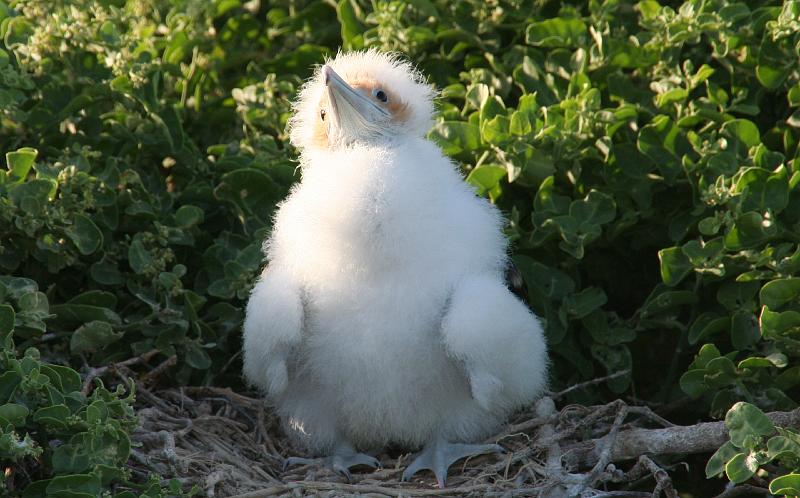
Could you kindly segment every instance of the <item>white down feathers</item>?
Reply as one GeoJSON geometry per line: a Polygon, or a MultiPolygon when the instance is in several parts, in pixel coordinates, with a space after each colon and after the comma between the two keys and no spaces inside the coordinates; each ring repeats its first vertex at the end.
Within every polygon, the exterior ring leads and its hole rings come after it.
{"type": "MultiPolygon", "coordinates": [[[[336,442],[346,441],[361,449],[375,449],[392,442],[415,448],[439,435],[450,441],[476,441],[496,428],[511,410],[533,401],[546,386],[546,342],[537,319],[505,288],[506,243],[498,210],[484,199],[479,199],[437,147],[410,129],[385,144],[358,145],[332,150],[302,148],[302,181],[281,205],[265,248],[269,265],[251,293],[244,328],[244,373],[249,380],[267,392],[287,430],[300,445],[317,454],[329,451],[336,442]]],[[[407,76],[404,84],[426,99],[412,110],[429,113],[427,117],[414,117],[418,124],[430,119],[430,90],[423,91],[417,76],[407,76]]],[[[375,53],[383,66],[373,62],[371,68],[396,70],[397,60],[375,53]]],[[[303,123],[295,122],[293,140],[302,147],[303,123]]],[[[297,119],[303,119],[301,102],[297,119]]]]}

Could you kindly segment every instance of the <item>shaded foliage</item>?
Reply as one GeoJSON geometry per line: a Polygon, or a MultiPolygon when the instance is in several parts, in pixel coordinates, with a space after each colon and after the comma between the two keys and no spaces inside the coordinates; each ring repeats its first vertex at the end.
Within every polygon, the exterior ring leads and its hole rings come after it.
{"type": "Polygon", "coordinates": [[[63,0],[0,1],[0,150],[6,154],[0,187],[0,274],[31,279],[39,285],[14,298],[13,339],[18,351],[36,346],[48,362],[86,370],[158,349],[163,357],[179,356],[169,381],[177,384],[239,384],[239,330],[245,298],[262,263],[260,247],[276,205],[298,177],[285,130],[292,97],[302,80],[332,51],[376,46],[408,54],[441,90],[439,117],[430,136],[463,167],[469,182],[508,214],[515,261],[528,285],[531,306],[545,322],[553,358],[554,388],[626,369],[599,390],[572,392],[573,401],[598,402],[624,395],[656,405],[679,403],[688,396],[697,399],[673,414],[679,421],[722,416],[739,400],[766,411],[794,408],[800,378],[797,333],[800,328],[800,205],[798,160],[800,135],[800,3],[711,1],[574,3],[513,1],[323,1],[63,0]]]}

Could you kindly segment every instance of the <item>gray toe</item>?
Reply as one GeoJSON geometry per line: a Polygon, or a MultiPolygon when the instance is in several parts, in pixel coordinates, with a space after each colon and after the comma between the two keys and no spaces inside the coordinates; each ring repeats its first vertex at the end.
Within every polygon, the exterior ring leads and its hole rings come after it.
{"type": "Polygon", "coordinates": [[[496,444],[474,444],[452,443],[437,440],[427,446],[416,456],[403,473],[402,480],[407,481],[420,470],[431,470],[434,474],[440,488],[444,488],[446,484],[447,472],[451,465],[462,458],[480,455],[488,453],[504,453],[506,449],[496,444]]]}

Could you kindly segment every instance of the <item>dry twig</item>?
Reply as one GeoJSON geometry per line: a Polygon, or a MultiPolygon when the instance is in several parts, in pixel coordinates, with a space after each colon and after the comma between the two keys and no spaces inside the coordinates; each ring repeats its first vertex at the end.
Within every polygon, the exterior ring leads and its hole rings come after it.
{"type": "MultiPolygon", "coordinates": [[[[352,482],[346,483],[335,473],[312,465],[296,467],[287,472],[282,472],[282,463],[290,446],[286,437],[279,430],[274,416],[262,401],[224,388],[190,387],[153,393],[139,386],[140,397],[148,406],[138,411],[141,425],[132,438],[143,445],[133,453],[131,463],[133,475],[143,478],[150,472],[178,476],[189,485],[198,485],[209,496],[233,496],[237,498],[251,498],[273,496],[344,496],[353,494],[379,496],[476,496],[560,498],[564,496],[601,497],[658,497],[675,498],[677,494],[667,472],[646,455],[689,453],[714,450],[728,438],[723,423],[705,423],[686,427],[674,426],[647,408],[628,405],[619,400],[607,405],[591,406],[570,405],[558,411],[551,397],[539,400],[533,410],[517,415],[514,423],[491,439],[500,440],[511,451],[504,457],[489,456],[471,459],[450,469],[450,487],[443,490],[435,489],[428,475],[412,483],[400,483],[401,471],[407,463],[405,456],[377,455],[385,469],[372,472],[354,472],[352,482]],[[642,485],[640,479],[651,475],[656,479],[652,492],[612,489],[628,484],[642,485]],[[611,463],[636,460],[627,473],[611,463]]],[[[768,414],[778,426],[795,427],[800,425],[799,411],[768,414]]],[[[722,494],[721,498],[744,496],[746,487],[739,486],[722,494]]],[[[121,378],[127,367],[122,366],[116,372],[121,378]]]]}
{"type": "Polygon", "coordinates": [[[82,389],[83,395],[88,395],[91,390],[92,383],[94,379],[106,374],[107,372],[112,371],[112,372],[122,368],[148,362],[152,358],[160,352],[158,349],[154,349],[138,356],[102,367],[91,367],[86,375],[82,389]]]}

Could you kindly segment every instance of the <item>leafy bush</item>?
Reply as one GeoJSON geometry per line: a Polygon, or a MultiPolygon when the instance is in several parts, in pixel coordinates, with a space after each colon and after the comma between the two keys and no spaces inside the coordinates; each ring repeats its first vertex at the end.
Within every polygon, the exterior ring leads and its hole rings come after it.
{"type": "MultiPolygon", "coordinates": [[[[106,389],[99,380],[89,397],[83,394],[81,376],[72,368],[43,362],[38,349],[30,347],[21,358],[16,354],[12,337],[16,323],[22,327],[49,317],[46,296],[37,291],[36,283],[28,279],[3,277],[0,281],[0,338],[3,342],[0,354],[0,421],[0,458],[5,464],[12,463],[0,485],[0,492],[4,495],[9,491],[24,489],[22,497],[59,496],[84,497],[96,496],[112,483],[120,485],[115,497],[164,496],[158,478],[144,486],[128,483],[129,474],[125,466],[131,451],[130,433],[136,425],[133,407],[134,392],[125,393],[121,385],[113,392],[106,389]],[[123,490],[132,486],[137,487],[137,493],[123,490]]],[[[180,494],[180,487],[173,485],[174,491],[180,494]]]]}
{"type": "Polygon", "coordinates": [[[20,350],[36,346],[48,362],[80,368],[103,365],[157,350],[162,358],[178,354],[171,383],[238,384],[239,333],[243,302],[261,263],[260,243],[269,228],[271,212],[298,176],[284,129],[294,91],[315,65],[335,49],[375,46],[407,53],[442,91],[439,118],[430,136],[463,167],[470,183],[507,213],[515,260],[527,282],[533,309],[544,319],[553,356],[554,388],[622,370],[600,389],[573,391],[571,401],[596,402],[627,394],[654,404],[675,403],[689,395],[699,401],[682,407],[676,418],[721,417],[739,400],[768,411],[794,408],[800,382],[796,333],[800,328],[800,168],[800,73],[796,64],[800,42],[800,2],[735,2],[727,0],[628,3],[611,0],[569,4],[523,0],[396,1],[280,2],[134,0],[0,0],[0,147],[6,155],[6,171],[0,174],[0,272],[34,279],[40,289],[18,304],[13,339],[20,350]]]}
{"type": "Polygon", "coordinates": [[[725,418],[725,424],[730,433],[730,441],[724,444],[710,459],[706,468],[706,475],[710,477],[724,473],[731,482],[738,483],[745,482],[757,473],[761,466],[765,466],[774,460],[795,471],[772,480],[769,487],[770,492],[776,495],[795,496],[800,495],[800,458],[800,432],[786,428],[775,427],[772,421],[757,407],[745,402],[738,402],[728,412],[725,418]]]}

